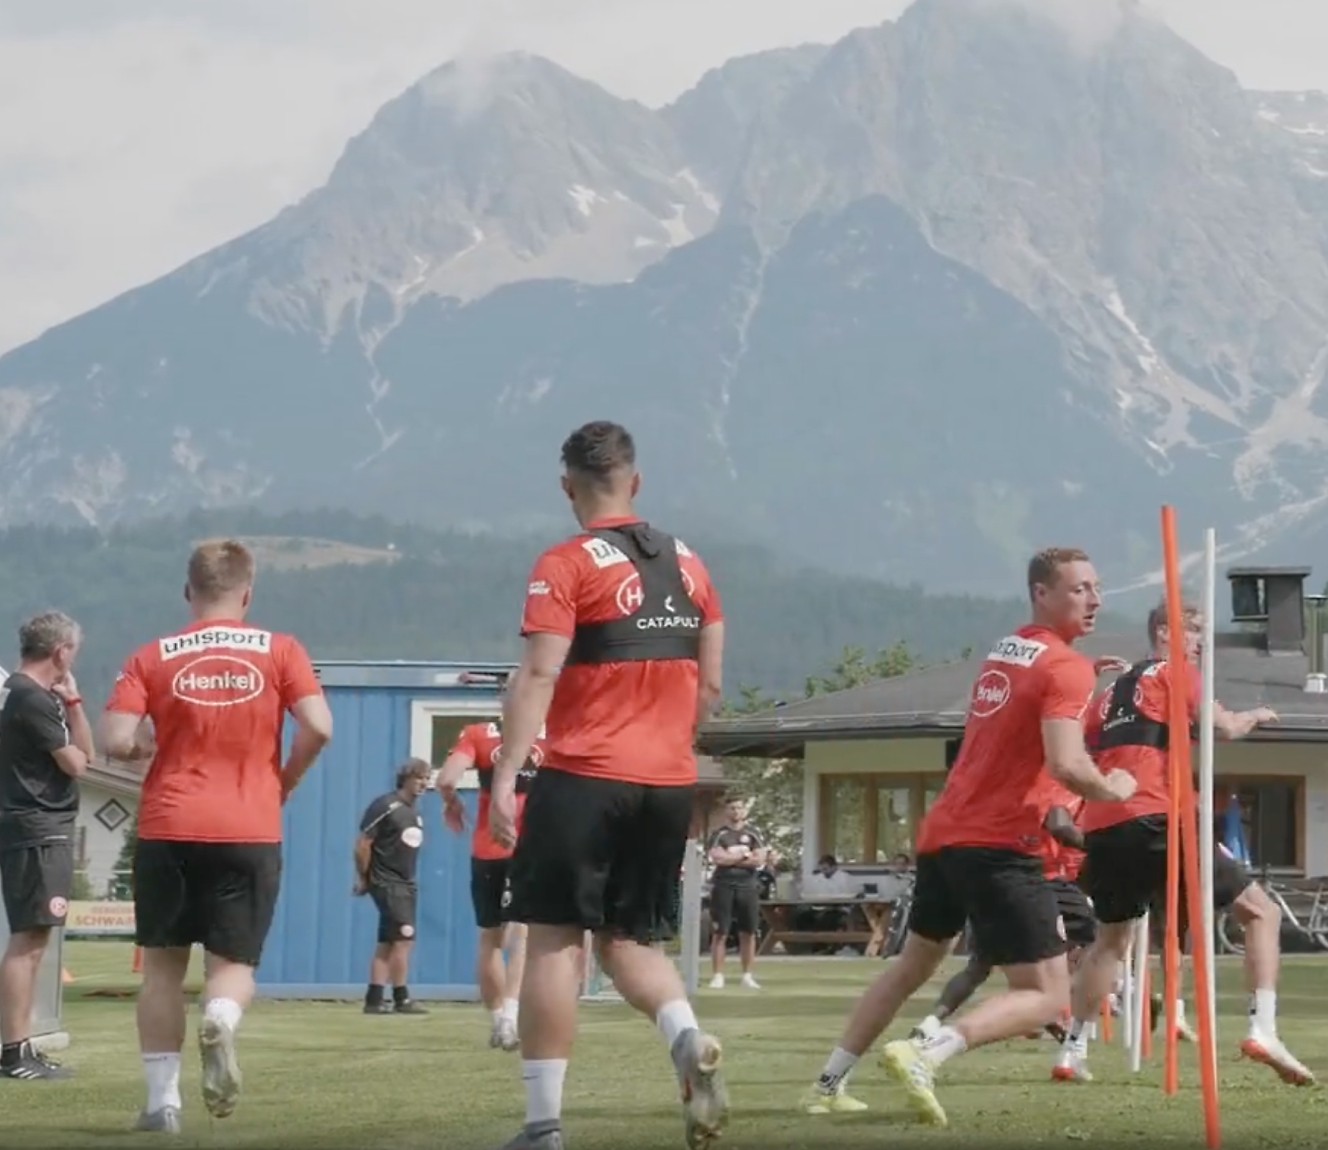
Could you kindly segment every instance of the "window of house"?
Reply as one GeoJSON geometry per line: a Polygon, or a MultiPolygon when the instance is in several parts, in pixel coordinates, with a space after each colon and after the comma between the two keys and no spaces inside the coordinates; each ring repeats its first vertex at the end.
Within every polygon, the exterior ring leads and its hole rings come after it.
{"type": "Polygon", "coordinates": [[[1214,796],[1219,833],[1224,826],[1223,817],[1234,794],[1239,804],[1243,839],[1253,864],[1259,868],[1304,870],[1304,778],[1259,776],[1249,777],[1219,776],[1215,781],[1214,796]]]}
{"type": "Polygon", "coordinates": [[[917,827],[922,816],[940,792],[944,777],[940,772],[933,774],[857,774],[821,775],[816,857],[832,852],[841,863],[885,864],[900,852],[914,857],[917,827]]]}

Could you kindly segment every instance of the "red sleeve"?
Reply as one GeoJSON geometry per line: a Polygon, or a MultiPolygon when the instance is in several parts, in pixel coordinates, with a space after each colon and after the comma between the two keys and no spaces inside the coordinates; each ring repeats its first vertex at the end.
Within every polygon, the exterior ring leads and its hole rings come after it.
{"type": "Polygon", "coordinates": [[[576,559],[564,551],[555,548],[542,554],[531,571],[522,615],[521,632],[522,637],[537,633],[555,634],[570,639],[574,636],[577,619],[577,597],[580,584],[580,574],[576,559]]]}
{"type": "Polygon", "coordinates": [[[289,636],[282,636],[283,641],[280,647],[274,654],[279,654],[278,667],[280,696],[284,707],[289,708],[301,699],[322,694],[322,689],[307,652],[299,641],[289,636]]]}
{"type": "Polygon", "coordinates": [[[455,742],[448,752],[448,757],[458,754],[464,755],[474,763],[479,757],[479,751],[476,739],[476,725],[471,725],[462,728],[455,742]]]}
{"type": "Polygon", "coordinates": [[[139,652],[135,652],[124,664],[114,683],[111,693],[105,705],[105,711],[144,717],[148,712],[148,676],[139,652]]]}
{"type": "Polygon", "coordinates": [[[1040,713],[1042,719],[1083,719],[1096,685],[1096,674],[1091,663],[1077,654],[1072,653],[1049,662],[1045,674],[1040,713]]]}
{"type": "Polygon", "coordinates": [[[703,627],[722,622],[724,617],[720,595],[712,580],[706,567],[694,554],[680,561],[684,571],[691,579],[693,586],[691,597],[694,603],[701,613],[703,627]]]}

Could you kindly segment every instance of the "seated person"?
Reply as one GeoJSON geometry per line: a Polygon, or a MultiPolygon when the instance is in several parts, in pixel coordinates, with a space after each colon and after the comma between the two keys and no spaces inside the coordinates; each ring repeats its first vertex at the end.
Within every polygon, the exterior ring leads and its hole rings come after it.
{"type": "MultiPolygon", "coordinates": [[[[841,867],[833,854],[826,854],[819,859],[816,868],[802,881],[800,897],[803,902],[814,904],[800,907],[795,918],[795,929],[810,931],[832,931],[848,929],[850,908],[841,906],[814,906],[817,898],[834,899],[854,898],[860,892],[857,879],[841,867]]],[[[815,947],[816,952],[833,953],[835,948],[831,943],[815,947]]]]}

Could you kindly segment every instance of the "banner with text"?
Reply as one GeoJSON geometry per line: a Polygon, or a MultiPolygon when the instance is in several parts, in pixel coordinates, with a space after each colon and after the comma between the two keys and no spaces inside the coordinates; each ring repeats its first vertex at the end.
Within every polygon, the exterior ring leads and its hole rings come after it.
{"type": "Polygon", "coordinates": [[[67,936],[86,935],[121,936],[133,936],[135,931],[135,916],[133,903],[129,901],[70,901],[64,930],[67,936]]]}

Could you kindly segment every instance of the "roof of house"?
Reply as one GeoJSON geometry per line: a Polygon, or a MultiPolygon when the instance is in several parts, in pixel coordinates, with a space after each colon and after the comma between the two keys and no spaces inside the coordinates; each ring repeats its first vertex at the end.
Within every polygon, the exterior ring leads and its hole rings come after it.
{"type": "MultiPolygon", "coordinates": [[[[700,728],[699,750],[712,756],[802,757],[807,742],[954,735],[963,728],[973,684],[984,657],[975,656],[845,690],[805,699],[758,713],[715,720],[700,728]]],[[[1266,705],[1278,712],[1280,723],[1254,731],[1252,739],[1306,742],[1328,741],[1328,694],[1305,691],[1309,662],[1303,653],[1265,653],[1259,634],[1218,634],[1214,655],[1216,675],[1214,694],[1228,710],[1244,710],[1266,705]]],[[[1138,635],[1092,635],[1076,645],[1091,657],[1114,655],[1134,660],[1144,655],[1138,635]]]]}
{"type": "Polygon", "coordinates": [[[136,795],[141,791],[142,776],[141,772],[117,760],[102,757],[93,761],[89,766],[85,777],[88,782],[98,784],[111,791],[126,795],[136,795]]]}

